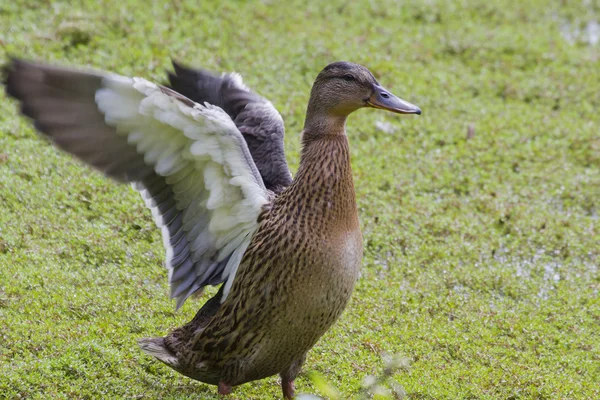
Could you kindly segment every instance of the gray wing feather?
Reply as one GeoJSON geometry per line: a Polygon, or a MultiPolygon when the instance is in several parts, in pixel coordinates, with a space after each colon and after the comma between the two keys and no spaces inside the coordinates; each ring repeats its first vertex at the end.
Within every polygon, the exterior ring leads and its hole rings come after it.
{"type": "Polygon", "coordinates": [[[170,85],[173,89],[194,101],[201,104],[205,102],[221,107],[232,119],[244,137],[251,155],[267,189],[278,193],[291,184],[292,179],[284,152],[284,125],[281,116],[269,101],[249,90],[241,81],[241,77],[236,74],[225,74],[218,76],[201,69],[196,70],[185,67],[173,61],[174,73],[169,74],[170,85]]]}
{"type": "Polygon", "coordinates": [[[93,95],[101,86],[102,75],[46,66],[42,67],[19,60],[13,60],[6,68],[6,79],[5,84],[7,95],[21,100],[21,110],[23,114],[33,119],[35,127],[59,147],[98,169],[117,181],[126,182],[141,180],[154,175],[153,169],[144,163],[143,155],[138,154],[135,147],[129,146],[125,137],[115,135],[114,129],[105,124],[104,115],[98,111],[93,95]]]}
{"type": "MultiPolygon", "coordinates": [[[[99,110],[95,95],[102,86],[105,75],[31,63],[14,59],[5,67],[6,78],[5,85],[7,94],[20,100],[22,113],[33,119],[36,128],[43,133],[60,148],[74,155],[117,181],[133,183],[153,210],[158,223],[162,228],[167,247],[171,249],[170,268],[171,297],[177,298],[178,308],[190,294],[208,284],[215,285],[229,279],[223,274],[231,255],[218,261],[218,252],[201,240],[200,235],[206,234],[210,220],[201,207],[181,204],[181,192],[185,192],[189,179],[185,182],[187,170],[167,176],[158,175],[154,166],[146,162],[143,152],[128,140],[128,135],[118,135],[115,127],[106,124],[105,115],[99,110]]],[[[248,166],[260,187],[264,188],[259,174],[250,157],[241,135],[239,141],[242,157],[250,158],[248,166]]],[[[195,104],[188,99],[166,88],[160,88],[164,93],[174,97],[188,106],[195,104]]],[[[208,195],[204,193],[184,193],[187,201],[208,195]]],[[[203,190],[202,185],[196,185],[193,190],[203,190]]],[[[184,162],[181,168],[186,168],[184,162]]]]}

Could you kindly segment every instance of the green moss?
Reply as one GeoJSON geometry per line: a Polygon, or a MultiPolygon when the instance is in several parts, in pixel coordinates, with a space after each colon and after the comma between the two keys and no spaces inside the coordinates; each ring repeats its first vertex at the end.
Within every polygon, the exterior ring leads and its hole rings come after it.
{"type": "MultiPolygon", "coordinates": [[[[507,0],[346,2],[256,1],[225,2],[184,0],[164,2],[120,1],[40,2],[22,0],[0,4],[0,62],[11,55],[96,68],[163,81],[170,57],[213,70],[235,70],[243,74],[248,85],[272,100],[287,122],[286,150],[293,169],[297,169],[300,131],[312,80],[327,62],[343,59],[365,64],[395,93],[423,109],[421,117],[402,117],[373,110],[357,112],[348,122],[360,215],[365,239],[364,271],[350,306],[338,324],[314,348],[305,367],[324,377],[347,398],[360,394],[362,378],[382,372],[382,353],[400,354],[412,360],[410,368],[394,376],[411,399],[455,398],[510,399],[598,398],[600,375],[600,227],[600,117],[600,43],[591,44],[584,25],[600,19],[600,8],[593,2],[556,2],[537,0],[519,5],[507,0]]],[[[0,96],[0,393],[9,398],[217,398],[215,388],[186,379],[141,353],[135,344],[138,337],[160,335],[190,319],[203,300],[192,300],[176,313],[168,295],[162,242],[148,212],[133,189],[114,184],[43,142],[17,113],[14,103],[0,96]]],[[[259,399],[280,395],[275,377],[236,388],[234,397],[259,399]]],[[[299,392],[318,392],[305,374],[298,381],[299,392]]]]}

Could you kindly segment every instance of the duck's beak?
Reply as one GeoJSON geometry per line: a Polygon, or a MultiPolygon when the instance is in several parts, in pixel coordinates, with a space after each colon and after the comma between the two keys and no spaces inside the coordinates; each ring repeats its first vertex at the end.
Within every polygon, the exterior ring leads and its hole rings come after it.
{"type": "Polygon", "coordinates": [[[366,101],[367,106],[375,108],[387,110],[401,114],[421,114],[420,108],[412,104],[397,97],[380,85],[374,84],[373,87],[373,93],[366,101]]]}

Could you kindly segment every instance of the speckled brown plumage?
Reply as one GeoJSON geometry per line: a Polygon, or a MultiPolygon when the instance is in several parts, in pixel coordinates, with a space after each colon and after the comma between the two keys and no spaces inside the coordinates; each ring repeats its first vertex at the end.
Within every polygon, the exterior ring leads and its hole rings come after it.
{"type": "Polygon", "coordinates": [[[232,385],[266,377],[283,371],[303,356],[340,315],[346,304],[358,275],[362,246],[352,182],[347,138],[342,135],[329,135],[310,142],[303,153],[301,168],[294,183],[273,202],[242,261],[230,295],[215,315],[214,322],[187,343],[176,342],[184,346],[169,349],[175,353],[189,354],[187,359],[180,362],[191,367],[201,360],[208,370],[216,368],[212,384],[222,379],[232,385]],[[257,353],[261,343],[267,341],[271,344],[268,351],[257,353]],[[326,162],[311,162],[327,154],[326,162]],[[302,319],[293,318],[302,314],[302,319]]]}
{"type": "Polygon", "coordinates": [[[293,397],[293,382],[300,370],[308,351],[339,317],[347,304],[359,274],[362,251],[362,237],[359,227],[348,140],[345,131],[346,117],[355,110],[369,105],[379,84],[366,68],[351,63],[335,63],[322,70],[313,86],[303,133],[300,167],[292,183],[267,205],[259,219],[261,223],[244,255],[229,294],[219,307],[220,293],[209,301],[189,324],[175,330],[164,338],[144,339],[142,346],[155,346],[166,350],[168,354],[157,357],[181,373],[207,383],[218,384],[220,394],[229,393],[231,386],[277,374],[281,375],[284,398],[293,397]]]}

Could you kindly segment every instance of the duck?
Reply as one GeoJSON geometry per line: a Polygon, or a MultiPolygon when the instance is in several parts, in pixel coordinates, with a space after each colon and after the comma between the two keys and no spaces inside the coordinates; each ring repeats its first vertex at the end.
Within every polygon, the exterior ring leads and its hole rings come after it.
{"type": "Polygon", "coordinates": [[[141,350],[183,375],[217,387],[220,395],[230,394],[234,386],[276,375],[280,375],[283,398],[294,398],[294,384],[309,351],[341,315],[349,300],[360,273],[363,250],[346,127],[347,116],[362,108],[375,108],[399,114],[422,114],[420,109],[385,89],[365,66],[345,61],[332,62],[319,72],[310,93],[301,140],[299,168],[293,178],[284,155],[284,121],[272,103],[247,87],[238,73],[217,74],[174,62],[167,86],[140,79],[92,70],[61,67],[12,58],[5,67],[5,92],[20,103],[20,111],[32,120],[36,129],[54,144],[117,182],[128,183],[140,192],[162,233],[171,295],[178,309],[189,297],[210,285],[220,286],[216,294],[205,302],[190,322],[161,337],[139,339],[141,350]]]}

